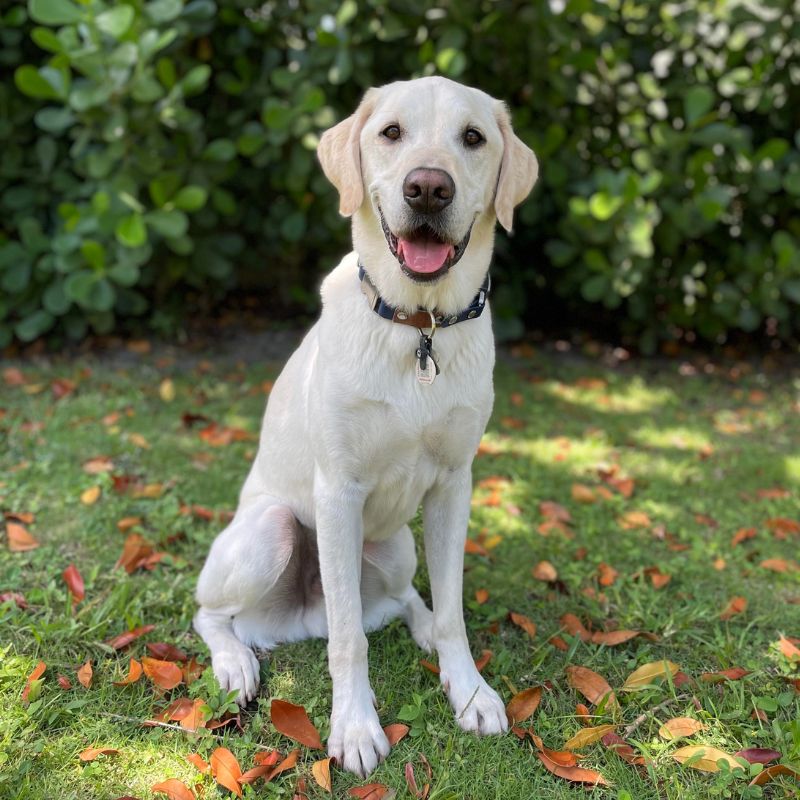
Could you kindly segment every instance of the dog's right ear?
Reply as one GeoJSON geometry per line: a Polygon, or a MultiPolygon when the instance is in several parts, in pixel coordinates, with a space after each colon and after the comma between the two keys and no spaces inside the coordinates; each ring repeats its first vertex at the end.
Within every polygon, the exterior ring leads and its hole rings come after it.
{"type": "Polygon", "coordinates": [[[360,152],[360,134],[374,107],[376,90],[369,89],[355,112],[322,135],[316,152],[325,175],[338,190],[340,197],[339,213],[347,217],[355,213],[362,204],[364,197],[360,152]]]}

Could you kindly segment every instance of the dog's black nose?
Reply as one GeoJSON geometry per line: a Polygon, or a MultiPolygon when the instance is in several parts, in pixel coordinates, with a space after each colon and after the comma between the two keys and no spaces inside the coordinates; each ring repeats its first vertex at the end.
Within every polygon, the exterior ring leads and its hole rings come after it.
{"type": "Polygon", "coordinates": [[[420,213],[431,214],[440,212],[451,203],[455,194],[455,185],[451,176],[443,170],[435,168],[418,168],[411,171],[406,177],[403,184],[403,192],[405,200],[411,208],[420,213]]]}

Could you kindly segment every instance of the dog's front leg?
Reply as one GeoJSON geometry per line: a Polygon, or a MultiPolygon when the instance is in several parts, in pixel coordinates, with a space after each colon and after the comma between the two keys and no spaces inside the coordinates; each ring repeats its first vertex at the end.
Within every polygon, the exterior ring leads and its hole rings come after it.
{"type": "Polygon", "coordinates": [[[328,753],[346,769],[363,777],[370,773],[389,752],[390,746],[380,724],[373,702],[373,696],[368,677],[367,640],[363,629],[360,585],[363,538],[363,516],[364,494],[359,488],[318,478],[315,487],[316,519],[319,560],[329,633],[328,656],[333,692],[332,699],[331,730],[328,742],[328,753]]]}
{"type": "Polygon", "coordinates": [[[469,466],[447,473],[426,495],[423,504],[426,554],[433,602],[433,642],[439,654],[440,678],[455,713],[457,722],[463,729],[485,734],[496,734],[507,730],[508,726],[503,702],[477,671],[469,648],[463,616],[462,598],[463,554],[470,509],[471,489],[471,472],[469,466]]]}

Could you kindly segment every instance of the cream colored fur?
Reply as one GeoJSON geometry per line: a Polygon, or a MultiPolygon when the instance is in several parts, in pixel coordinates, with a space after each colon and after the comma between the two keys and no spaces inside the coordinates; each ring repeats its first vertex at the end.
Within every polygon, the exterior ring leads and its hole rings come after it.
{"type": "Polygon", "coordinates": [[[366,633],[403,616],[420,648],[438,651],[442,683],[461,727],[486,735],[508,728],[502,701],[475,669],[467,640],[462,611],[463,550],[470,510],[472,460],[492,409],[494,349],[490,313],[437,332],[432,345],[442,373],[431,386],[418,383],[414,373],[419,335],[414,329],[381,318],[368,307],[356,274],[359,259],[386,302],[413,311],[420,307],[454,314],[471,303],[490,265],[495,218],[510,229],[513,207],[526,197],[537,176],[535,155],[513,134],[505,106],[483,93],[442,78],[427,78],[370,89],[356,113],[323,135],[318,151],[323,170],[340,192],[342,214],[352,215],[354,250],[322,282],[323,313],[275,382],[264,417],[259,450],[243,488],[233,522],[215,539],[198,582],[195,626],[210,648],[214,672],[223,688],[239,691],[239,702],[251,701],[259,686],[259,664],[250,647],[272,648],[277,643],[326,635],[333,690],[329,753],[346,769],[365,776],[390,752],[378,718],[367,672],[366,633]],[[402,194],[403,178],[416,167],[444,169],[451,175],[457,189],[445,220],[455,243],[473,226],[470,242],[460,261],[434,283],[418,283],[405,275],[390,251],[379,222],[379,206],[393,232],[407,222],[408,209],[402,194]],[[417,566],[414,542],[407,524],[423,505],[425,547],[434,611],[429,611],[411,583],[417,566]],[[467,127],[477,128],[487,140],[480,148],[465,148],[462,138],[467,127]],[[392,143],[380,134],[390,124],[400,125],[404,136],[392,143]]]}

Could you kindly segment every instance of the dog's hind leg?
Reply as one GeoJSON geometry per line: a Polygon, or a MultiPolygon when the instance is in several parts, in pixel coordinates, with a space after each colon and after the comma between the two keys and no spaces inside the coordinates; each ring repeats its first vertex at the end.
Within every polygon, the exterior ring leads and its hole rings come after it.
{"type": "Polygon", "coordinates": [[[259,663],[250,647],[235,634],[236,615],[254,611],[268,603],[267,597],[286,569],[296,544],[298,524],[291,509],[266,496],[239,510],[229,526],[220,533],[214,541],[198,581],[196,597],[200,607],[194,619],[194,626],[211,650],[213,671],[221,687],[228,691],[238,690],[237,702],[244,704],[254,697],[259,683],[259,663]]]}
{"type": "Polygon", "coordinates": [[[392,606],[400,605],[399,614],[403,616],[416,643],[427,652],[432,651],[432,614],[412,584],[417,565],[416,549],[413,536],[408,526],[403,526],[398,533],[386,540],[375,542],[366,542],[363,549],[364,571],[362,577],[364,600],[364,629],[371,630],[379,627],[399,612],[385,614],[386,599],[393,601],[392,606]],[[369,584],[374,582],[375,577],[381,585],[378,591],[369,584]]]}

